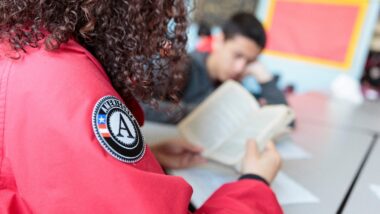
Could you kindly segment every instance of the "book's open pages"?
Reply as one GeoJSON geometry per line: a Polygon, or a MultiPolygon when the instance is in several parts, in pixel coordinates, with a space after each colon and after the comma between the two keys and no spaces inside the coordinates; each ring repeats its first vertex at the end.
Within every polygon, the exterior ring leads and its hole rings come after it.
{"type": "Polygon", "coordinates": [[[230,137],[226,139],[222,145],[210,153],[209,157],[217,161],[230,165],[234,165],[238,164],[243,157],[245,152],[244,150],[247,139],[252,139],[256,140],[259,150],[263,150],[267,142],[275,136],[289,124],[294,116],[292,112],[289,108],[283,105],[276,105],[274,106],[269,106],[253,112],[251,114],[247,115],[247,119],[241,125],[230,137]]]}
{"type": "Polygon", "coordinates": [[[259,149],[263,149],[270,138],[277,134],[278,130],[283,129],[294,117],[292,112],[286,105],[277,105],[260,108],[258,103],[248,91],[237,82],[231,80],[224,83],[192,112],[178,124],[179,131],[189,142],[201,145],[204,149],[203,155],[209,158],[228,165],[238,165],[245,152],[244,150],[247,139],[254,139],[258,142],[259,149]]]}
{"type": "MultiPolygon", "coordinates": [[[[230,167],[211,160],[206,163],[189,168],[184,169],[168,170],[169,174],[183,177],[193,188],[192,203],[196,208],[200,207],[214,192],[224,184],[236,181],[240,175],[237,171],[230,167]]],[[[293,178],[288,176],[284,172],[279,172],[274,181],[271,183],[271,187],[275,193],[281,205],[299,203],[317,203],[319,200],[314,194],[304,187],[293,178]]],[[[144,136],[144,140],[150,144],[158,143],[166,140],[180,137],[180,133],[178,133],[178,129],[173,125],[151,122],[147,121],[144,125],[141,130],[144,136]]],[[[281,156],[285,159],[296,160],[302,160],[311,158],[311,155],[295,144],[289,135],[274,139],[276,140],[276,147],[281,156]]]]}
{"type": "Polygon", "coordinates": [[[186,139],[193,143],[202,145],[205,150],[205,155],[221,146],[223,142],[231,136],[242,126],[242,122],[246,120],[248,115],[254,110],[259,110],[259,104],[253,99],[249,97],[253,96],[240,85],[240,84],[233,81],[227,81],[216,90],[192,112],[178,124],[179,131],[186,139]]]}

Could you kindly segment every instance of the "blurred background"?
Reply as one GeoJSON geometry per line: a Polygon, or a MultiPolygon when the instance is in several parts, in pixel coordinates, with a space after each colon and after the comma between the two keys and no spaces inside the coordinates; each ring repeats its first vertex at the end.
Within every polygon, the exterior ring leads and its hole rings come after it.
{"type": "MultiPolygon", "coordinates": [[[[380,122],[380,45],[380,0],[189,0],[189,7],[191,24],[188,30],[188,40],[187,51],[192,54],[201,52],[205,57],[193,57],[197,65],[190,73],[195,73],[190,89],[207,94],[209,88],[213,88],[216,84],[210,80],[212,57],[217,53],[227,53],[230,58],[238,58],[236,47],[250,47],[235,42],[235,49],[221,49],[219,45],[213,46],[220,39],[221,25],[227,21],[232,14],[242,11],[256,15],[264,26],[267,38],[264,50],[258,57],[260,71],[268,71],[275,76],[271,80],[274,89],[260,97],[267,101],[277,92],[284,100],[274,104],[288,104],[294,111],[296,116],[288,133],[274,139],[276,147],[284,161],[281,171],[271,186],[280,201],[285,213],[380,213],[380,122]],[[208,87],[204,86],[207,81],[211,82],[208,87]],[[206,55],[210,59],[207,64],[206,55]],[[200,77],[207,80],[203,82],[200,77]]],[[[223,176],[214,178],[208,174],[200,180],[201,172],[188,170],[174,173],[185,178],[194,188],[193,202],[199,200],[208,187],[221,183],[223,176]],[[208,184],[197,186],[197,182],[208,184]]],[[[152,123],[144,126],[143,131],[148,142],[157,140],[157,136],[175,136],[177,127],[152,123]]],[[[242,83],[255,97],[267,87],[253,75],[247,75],[242,83]]],[[[217,65],[224,68],[234,64],[226,57],[217,59],[217,65]]],[[[183,108],[176,114],[183,118],[188,109],[183,108]]],[[[234,114],[236,110],[222,116],[223,120],[234,114]]],[[[201,93],[194,93],[192,98],[200,99],[201,93]]],[[[253,53],[251,48],[246,52],[253,53]]],[[[272,102],[264,102],[263,106],[272,102]]],[[[150,115],[145,112],[148,119],[150,115]]]]}
{"type": "MultiPolygon", "coordinates": [[[[268,38],[268,42],[264,52],[259,59],[268,69],[278,77],[279,87],[287,93],[303,93],[313,91],[324,93],[356,103],[360,103],[364,100],[376,101],[380,99],[380,37],[379,0],[373,0],[243,0],[193,0],[189,8],[191,15],[190,19],[192,23],[188,30],[189,40],[187,48],[189,52],[194,51],[201,37],[198,33],[205,26],[210,28],[211,36],[220,32],[220,25],[233,14],[239,11],[254,13],[264,24],[268,38]]],[[[243,84],[250,90],[255,90],[254,81],[247,79],[243,84]]]]}

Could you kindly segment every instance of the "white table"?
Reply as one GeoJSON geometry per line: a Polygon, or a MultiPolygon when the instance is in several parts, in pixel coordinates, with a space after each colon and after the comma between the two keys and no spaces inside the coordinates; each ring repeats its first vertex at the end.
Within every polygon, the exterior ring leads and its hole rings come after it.
{"type": "Polygon", "coordinates": [[[374,102],[366,101],[362,104],[356,105],[344,100],[333,99],[325,95],[318,93],[306,93],[306,94],[290,96],[288,100],[291,107],[295,110],[298,120],[313,122],[313,123],[352,129],[376,132],[380,133],[380,102],[374,102]]]}
{"type": "Polygon", "coordinates": [[[323,213],[336,213],[338,210],[352,182],[371,143],[373,137],[370,133],[350,131],[343,129],[334,129],[326,125],[309,123],[299,119],[296,132],[292,136],[296,144],[302,147],[313,156],[311,159],[303,160],[285,161],[283,165],[283,171],[311,192],[320,199],[320,203],[285,205],[284,208],[285,213],[314,213],[318,214],[323,213]]]}
{"type": "MultiPolygon", "coordinates": [[[[284,208],[285,213],[336,213],[347,192],[366,153],[370,145],[373,136],[369,133],[363,132],[349,131],[343,128],[332,128],[322,124],[306,122],[299,118],[296,131],[292,135],[294,142],[312,155],[312,159],[285,161],[283,165],[283,172],[306,188],[313,194],[320,199],[320,203],[285,205],[284,208]]],[[[147,126],[143,127],[143,131],[145,138],[148,142],[154,142],[169,137],[178,135],[175,129],[171,126],[159,126],[147,122],[147,126]]]]}
{"type": "Polygon", "coordinates": [[[348,214],[353,214],[360,213],[371,214],[380,213],[380,196],[377,196],[374,191],[370,189],[370,185],[377,185],[378,188],[380,188],[380,140],[377,140],[373,148],[365,165],[351,194],[343,211],[343,213],[348,214]]]}

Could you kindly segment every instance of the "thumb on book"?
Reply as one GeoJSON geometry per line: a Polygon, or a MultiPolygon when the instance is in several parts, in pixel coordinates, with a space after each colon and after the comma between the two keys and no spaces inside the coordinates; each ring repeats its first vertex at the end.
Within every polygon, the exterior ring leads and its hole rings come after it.
{"type": "Polygon", "coordinates": [[[246,144],[246,150],[247,156],[251,156],[258,157],[260,155],[259,152],[256,141],[252,139],[251,140],[250,138],[246,144]]]}
{"type": "Polygon", "coordinates": [[[263,153],[268,152],[273,153],[271,152],[276,152],[277,154],[277,151],[275,145],[273,141],[269,141],[265,147],[265,148],[263,152],[263,153]]]}

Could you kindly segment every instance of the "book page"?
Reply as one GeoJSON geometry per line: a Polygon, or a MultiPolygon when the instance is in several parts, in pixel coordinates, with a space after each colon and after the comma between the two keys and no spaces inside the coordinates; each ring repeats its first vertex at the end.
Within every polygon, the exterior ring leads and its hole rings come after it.
{"type": "Polygon", "coordinates": [[[273,105],[264,107],[257,111],[252,112],[248,118],[247,122],[239,127],[234,134],[227,139],[221,146],[214,150],[209,154],[209,157],[222,163],[229,165],[235,165],[239,171],[240,162],[243,157],[245,153],[245,146],[248,139],[253,139],[257,142],[259,150],[263,150],[267,142],[277,134],[279,130],[283,130],[287,126],[294,116],[290,109],[286,106],[282,105],[273,105]]]}
{"type": "Polygon", "coordinates": [[[256,141],[258,145],[259,150],[262,151],[265,147],[268,141],[271,140],[282,131],[285,130],[288,125],[294,118],[294,114],[292,110],[288,107],[284,105],[274,105],[270,106],[266,106],[257,113],[252,115],[251,119],[246,125],[246,129],[244,129],[242,133],[238,133],[238,135],[242,136],[246,135],[248,137],[253,137],[256,141]],[[254,135],[250,134],[250,130],[254,135]]]}
{"type": "Polygon", "coordinates": [[[250,115],[252,111],[259,109],[259,105],[250,93],[243,88],[240,84],[231,80],[226,82],[215,91],[191,113],[186,118],[182,120],[178,126],[180,133],[190,142],[201,145],[204,149],[203,155],[207,157],[210,152],[218,147],[228,138],[239,129],[246,120],[249,114],[250,115]]]}

